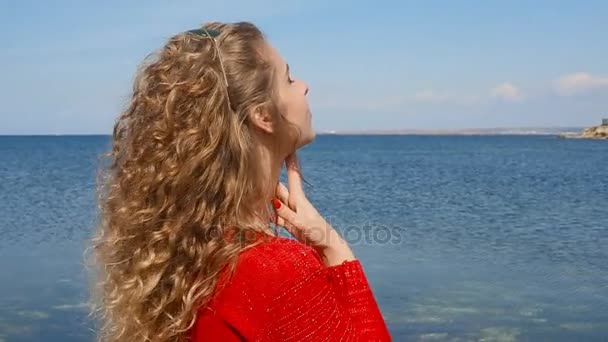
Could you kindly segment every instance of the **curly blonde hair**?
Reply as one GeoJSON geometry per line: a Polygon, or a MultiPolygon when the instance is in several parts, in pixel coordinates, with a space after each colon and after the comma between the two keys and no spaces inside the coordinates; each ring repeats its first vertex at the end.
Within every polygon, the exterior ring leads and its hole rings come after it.
{"type": "Polygon", "coordinates": [[[219,272],[226,266],[233,270],[237,254],[254,245],[254,241],[225,239],[226,226],[239,232],[261,230],[265,217],[260,218],[260,197],[266,190],[257,153],[255,137],[247,119],[247,113],[258,108],[265,108],[279,118],[274,92],[274,70],[264,51],[265,37],[252,23],[206,23],[203,28],[220,31],[215,48],[212,40],[200,35],[181,33],[170,38],[164,47],[146,59],[137,74],[130,103],[117,120],[113,130],[111,151],[104,155],[110,160],[101,170],[98,180],[98,229],[89,247],[93,254],[93,314],[98,323],[98,341],[184,341],[188,339],[188,332],[195,322],[197,309],[208,302],[215,289],[219,272]],[[228,83],[226,87],[219,54],[223,60],[228,83]]]}

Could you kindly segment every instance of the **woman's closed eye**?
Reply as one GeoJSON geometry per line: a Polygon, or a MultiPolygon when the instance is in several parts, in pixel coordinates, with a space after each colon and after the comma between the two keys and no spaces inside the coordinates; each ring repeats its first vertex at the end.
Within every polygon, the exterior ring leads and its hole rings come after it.
{"type": "Polygon", "coordinates": [[[290,71],[289,64],[286,64],[286,71],[287,79],[290,84],[294,83],[294,81],[291,77],[290,71]]]}

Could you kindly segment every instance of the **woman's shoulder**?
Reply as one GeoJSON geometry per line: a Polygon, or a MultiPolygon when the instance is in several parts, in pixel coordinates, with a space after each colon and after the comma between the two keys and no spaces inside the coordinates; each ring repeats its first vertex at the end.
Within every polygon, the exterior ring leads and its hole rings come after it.
{"type": "MultiPolygon", "coordinates": [[[[314,249],[295,240],[282,237],[269,237],[240,252],[233,273],[228,273],[226,267],[221,273],[213,300],[204,309],[209,309],[219,315],[229,322],[241,324],[242,317],[248,317],[249,324],[253,324],[257,320],[265,319],[265,310],[287,288],[299,283],[304,283],[308,280],[319,276],[323,277],[325,268],[319,255],[314,249]]],[[[202,314],[210,314],[206,310],[202,314]]]]}
{"type": "Polygon", "coordinates": [[[238,258],[235,275],[241,275],[245,277],[258,277],[263,276],[272,278],[277,277],[284,281],[320,271],[325,268],[321,258],[315,249],[296,240],[283,237],[268,237],[258,244],[241,252],[238,258]]]}
{"type": "Polygon", "coordinates": [[[269,321],[267,309],[275,303],[285,289],[292,285],[320,275],[324,268],[320,258],[314,249],[295,240],[282,237],[271,237],[267,236],[239,253],[233,272],[229,273],[229,268],[224,268],[218,281],[218,286],[211,302],[200,310],[198,320],[195,328],[196,334],[203,334],[203,324],[209,324],[210,320],[220,320],[222,325],[230,326],[238,330],[240,335],[252,340],[269,321]]]}
{"type": "Polygon", "coordinates": [[[290,284],[301,281],[314,276],[318,276],[325,271],[325,267],[319,254],[311,247],[289,238],[274,236],[267,236],[254,244],[241,251],[238,256],[231,273],[226,267],[220,276],[218,294],[222,301],[229,297],[252,294],[270,297],[277,295],[283,289],[290,284]]]}

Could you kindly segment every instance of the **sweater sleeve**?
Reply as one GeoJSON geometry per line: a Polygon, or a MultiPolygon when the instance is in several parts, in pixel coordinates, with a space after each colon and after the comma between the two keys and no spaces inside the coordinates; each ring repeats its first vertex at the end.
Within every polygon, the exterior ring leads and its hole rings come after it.
{"type": "Polygon", "coordinates": [[[390,340],[387,328],[380,310],[375,299],[361,264],[359,260],[345,261],[339,265],[327,268],[329,279],[339,300],[343,303],[350,317],[359,324],[360,329],[360,333],[366,336],[382,336],[384,340],[390,340]]]}
{"type": "Polygon", "coordinates": [[[319,256],[313,249],[298,242],[285,239],[278,239],[271,243],[262,244],[242,254],[233,276],[223,290],[219,292],[208,309],[202,309],[194,330],[194,341],[216,341],[218,336],[230,336],[233,340],[262,341],[391,341],[390,335],[359,261],[350,261],[331,267],[326,267],[319,256]]]}
{"type": "MultiPolygon", "coordinates": [[[[360,262],[358,260],[348,261],[332,267],[325,267],[312,250],[305,251],[307,247],[295,254],[305,259],[298,262],[303,263],[316,263],[316,267],[309,267],[307,272],[293,273],[289,281],[284,282],[267,309],[267,324],[261,333],[260,340],[267,341],[391,341],[391,337],[375,299],[360,262]]],[[[285,278],[285,274],[276,276],[285,278]]]]}

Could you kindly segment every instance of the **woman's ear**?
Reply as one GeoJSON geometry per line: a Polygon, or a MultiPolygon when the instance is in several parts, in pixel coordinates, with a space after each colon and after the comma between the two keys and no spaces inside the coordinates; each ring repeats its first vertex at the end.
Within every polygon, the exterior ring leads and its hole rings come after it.
{"type": "Polygon", "coordinates": [[[270,111],[265,106],[261,105],[250,110],[248,114],[251,124],[265,132],[269,134],[274,133],[274,120],[270,111]]]}

